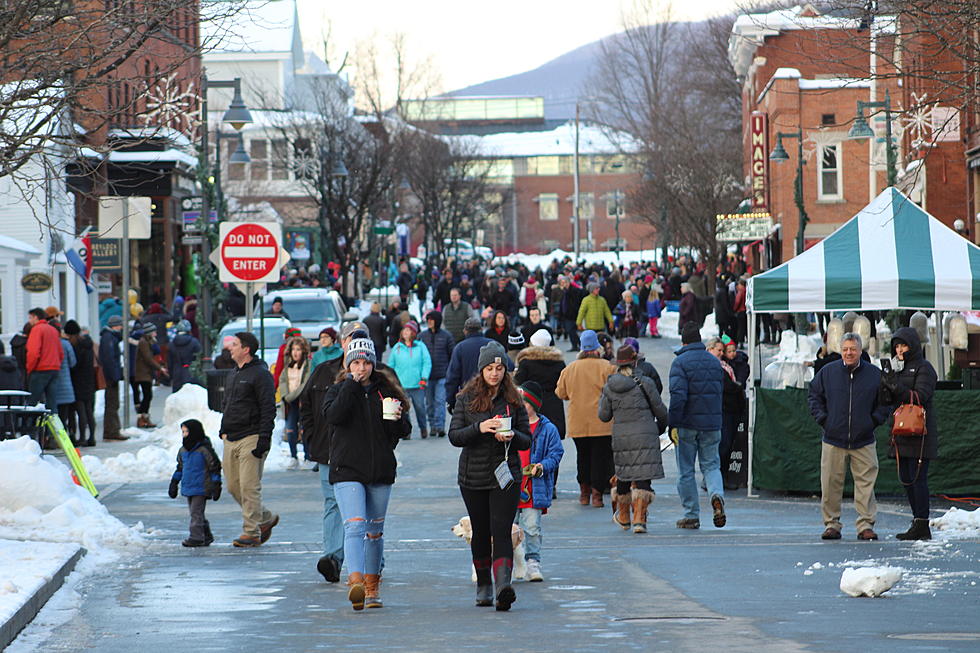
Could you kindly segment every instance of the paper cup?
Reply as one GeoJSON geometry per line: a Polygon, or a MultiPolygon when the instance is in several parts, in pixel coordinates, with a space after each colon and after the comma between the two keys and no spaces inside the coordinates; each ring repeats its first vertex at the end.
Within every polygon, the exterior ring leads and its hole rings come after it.
{"type": "Polygon", "coordinates": [[[498,428],[497,433],[509,433],[511,430],[512,421],[512,417],[502,417],[496,418],[500,421],[500,425],[498,428]]]}
{"type": "Polygon", "coordinates": [[[386,396],[382,401],[382,415],[384,420],[394,421],[394,420],[398,419],[397,415],[400,404],[400,400],[386,396]]]}

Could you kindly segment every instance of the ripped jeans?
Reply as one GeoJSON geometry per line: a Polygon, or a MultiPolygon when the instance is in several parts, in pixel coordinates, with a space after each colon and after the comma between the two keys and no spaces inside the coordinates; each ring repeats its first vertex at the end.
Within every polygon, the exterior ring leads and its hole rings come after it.
{"type": "Polygon", "coordinates": [[[350,573],[379,574],[383,553],[383,531],[385,516],[392,486],[385,484],[365,484],[347,481],[333,484],[334,492],[344,525],[344,561],[350,573]]]}

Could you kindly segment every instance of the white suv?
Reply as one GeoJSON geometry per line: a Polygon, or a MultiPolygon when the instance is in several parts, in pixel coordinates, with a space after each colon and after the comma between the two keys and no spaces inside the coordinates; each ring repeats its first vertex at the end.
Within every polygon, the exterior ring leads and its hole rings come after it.
{"type": "MultiPolygon", "coordinates": [[[[336,291],[320,288],[294,288],[269,291],[262,300],[263,309],[266,316],[270,315],[274,298],[282,298],[283,310],[292,326],[300,329],[303,336],[310,340],[314,350],[319,347],[319,334],[325,327],[332,327],[339,333],[343,321],[343,317],[347,310],[340,296],[336,291]]],[[[260,314],[256,311],[253,319],[258,320],[260,314]]]]}

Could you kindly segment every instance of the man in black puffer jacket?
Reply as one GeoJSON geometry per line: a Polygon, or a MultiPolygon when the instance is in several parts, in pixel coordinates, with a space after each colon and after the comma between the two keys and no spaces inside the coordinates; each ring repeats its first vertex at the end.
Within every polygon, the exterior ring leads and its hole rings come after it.
{"type": "Polygon", "coordinates": [[[433,437],[444,437],[446,433],[445,429],[446,377],[455,342],[451,334],[441,327],[443,316],[439,311],[432,310],[426,315],[426,319],[428,328],[420,333],[419,338],[426,346],[431,358],[431,369],[429,378],[425,389],[428,414],[428,422],[432,430],[433,437]]]}
{"type": "Polygon", "coordinates": [[[239,331],[232,340],[228,349],[238,367],[228,381],[220,431],[224,446],[222,465],[225,471],[228,490],[241,507],[243,518],[243,533],[232,542],[235,547],[246,548],[261,546],[268,538],[280,518],[263,506],[261,498],[261,479],[265,459],[270,449],[275,416],[275,385],[266,363],[255,355],[260,345],[253,334],[239,331]]]}

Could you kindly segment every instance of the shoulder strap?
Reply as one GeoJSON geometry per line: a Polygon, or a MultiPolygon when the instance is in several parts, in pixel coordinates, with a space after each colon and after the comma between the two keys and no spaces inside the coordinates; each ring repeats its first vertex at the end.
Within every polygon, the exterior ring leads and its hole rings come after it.
{"type": "Polygon", "coordinates": [[[641,379],[637,377],[634,377],[634,380],[637,386],[640,390],[643,395],[646,402],[650,411],[656,421],[656,414],[654,409],[652,405],[652,402],[646,390],[643,386],[641,379]]]}

